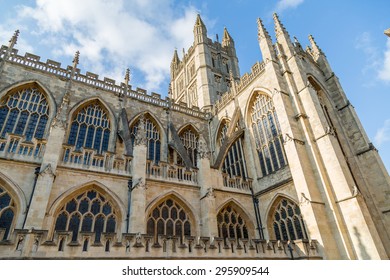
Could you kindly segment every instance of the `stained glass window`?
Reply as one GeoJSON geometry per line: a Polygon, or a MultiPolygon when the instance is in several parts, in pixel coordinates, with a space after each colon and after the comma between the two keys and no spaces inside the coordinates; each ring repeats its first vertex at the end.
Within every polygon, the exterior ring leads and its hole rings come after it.
{"type": "Polygon", "coordinates": [[[68,138],[68,144],[75,145],[77,150],[83,147],[88,148],[95,149],[99,155],[108,150],[109,141],[110,133],[110,122],[108,114],[97,101],[96,102],[89,104],[81,109],[73,118],[68,138]]]}
{"type": "Polygon", "coordinates": [[[250,114],[251,116],[252,130],[256,145],[257,152],[263,176],[271,173],[281,168],[286,165],[286,161],[282,144],[283,142],[281,131],[274,106],[271,98],[264,94],[258,93],[252,105],[250,114]]]}
{"type": "Polygon", "coordinates": [[[243,148],[242,138],[240,137],[233,143],[229,149],[224,161],[222,168],[222,172],[228,174],[230,178],[239,177],[246,179],[247,177],[246,167],[245,162],[243,148]]]}
{"type": "Polygon", "coordinates": [[[9,94],[0,101],[0,136],[4,138],[7,133],[11,133],[21,135],[25,135],[27,141],[30,141],[34,138],[43,139],[49,115],[49,108],[47,100],[44,94],[36,87],[28,87],[9,94]]]}
{"type": "Polygon", "coordinates": [[[179,136],[182,142],[185,149],[186,149],[187,153],[189,156],[194,167],[198,166],[197,165],[197,156],[199,145],[199,137],[197,133],[190,127],[181,132],[179,136]]]}

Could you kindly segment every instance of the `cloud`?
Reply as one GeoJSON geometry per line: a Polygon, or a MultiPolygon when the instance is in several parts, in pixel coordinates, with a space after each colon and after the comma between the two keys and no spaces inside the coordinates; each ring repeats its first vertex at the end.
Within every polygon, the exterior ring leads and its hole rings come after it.
{"type": "Polygon", "coordinates": [[[372,38],[370,33],[368,32],[364,32],[356,38],[355,48],[359,50],[363,51],[366,57],[366,64],[363,68],[363,73],[372,72],[374,69],[375,73],[380,66],[380,54],[379,50],[375,45],[372,38]]]}
{"type": "Polygon", "coordinates": [[[387,41],[386,47],[387,47],[384,54],[384,59],[383,64],[380,70],[379,71],[379,78],[382,80],[386,81],[390,81],[390,38],[388,38],[387,41]]]}
{"type": "Polygon", "coordinates": [[[374,138],[375,144],[378,148],[383,144],[386,142],[390,141],[390,119],[386,119],[388,120],[385,120],[384,125],[379,129],[378,129],[376,134],[374,138]]]}
{"type": "Polygon", "coordinates": [[[277,12],[281,12],[285,10],[290,8],[294,8],[303,3],[305,1],[303,0],[279,0],[276,5],[275,10],[277,12]]]}
{"type": "Polygon", "coordinates": [[[123,80],[124,72],[127,67],[140,72],[145,84],[138,85],[150,90],[159,90],[161,86],[169,76],[169,65],[175,48],[189,47],[193,41],[193,25],[195,21],[197,11],[195,7],[170,0],[162,0],[158,1],[146,0],[59,0],[55,1],[47,0],[37,0],[34,5],[19,6],[18,15],[20,23],[28,22],[33,35],[50,50],[51,55],[58,57],[67,56],[73,57],[74,53],[79,49],[81,67],[87,71],[113,78],[119,81],[123,80]]]}

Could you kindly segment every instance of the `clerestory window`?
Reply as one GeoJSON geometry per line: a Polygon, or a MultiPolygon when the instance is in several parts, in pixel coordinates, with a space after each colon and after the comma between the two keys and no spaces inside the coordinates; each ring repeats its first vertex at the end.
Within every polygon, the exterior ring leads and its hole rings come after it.
{"type": "Polygon", "coordinates": [[[274,105],[270,97],[260,93],[258,93],[254,101],[250,112],[252,129],[256,145],[257,152],[263,176],[271,173],[285,166],[286,164],[286,160],[283,148],[283,141],[281,132],[274,105]]]}
{"type": "Polygon", "coordinates": [[[107,111],[103,109],[99,102],[96,101],[81,108],[73,118],[69,135],[68,140],[68,144],[76,146],[76,150],[80,150],[82,147],[89,148],[96,150],[98,154],[102,154],[104,152],[108,150],[110,134],[110,122],[107,111]]]}
{"type": "Polygon", "coordinates": [[[193,166],[197,167],[197,157],[199,146],[199,137],[197,133],[190,127],[181,132],[179,136],[185,149],[191,160],[193,166]]]}
{"type": "Polygon", "coordinates": [[[247,177],[246,165],[244,157],[243,146],[243,142],[242,137],[240,137],[233,143],[229,149],[227,154],[224,160],[222,168],[222,172],[228,174],[230,178],[240,177],[241,178],[246,179],[247,177]]]}
{"type": "Polygon", "coordinates": [[[44,94],[36,87],[27,87],[10,94],[1,100],[0,105],[0,135],[3,139],[9,133],[25,136],[27,141],[30,141],[34,138],[43,139],[49,116],[49,108],[47,100],[44,94]]]}
{"type": "MultiPolygon", "coordinates": [[[[157,164],[160,160],[161,156],[161,138],[159,130],[154,122],[147,116],[145,116],[144,123],[144,128],[146,132],[147,144],[147,159],[153,161],[157,164]]],[[[140,123],[140,119],[138,119],[133,125],[131,128],[131,140],[134,146],[135,137],[136,137],[138,129],[140,123]]]]}

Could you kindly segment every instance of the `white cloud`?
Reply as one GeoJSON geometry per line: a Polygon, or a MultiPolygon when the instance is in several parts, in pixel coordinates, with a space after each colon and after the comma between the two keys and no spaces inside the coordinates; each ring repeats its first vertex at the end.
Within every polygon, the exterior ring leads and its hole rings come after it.
{"type": "Polygon", "coordinates": [[[19,7],[19,22],[28,22],[36,37],[50,49],[51,55],[59,57],[64,56],[72,57],[76,51],[80,50],[80,64],[83,69],[121,81],[123,80],[124,72],[127,67],[140,71],[144,77],[145,83],[137,86],[142,86],[149,90],[158,90],[161,85],[169,76],[169,65],[175,48],[189,47],[193,41],[193,26],[196,16],[196,8],[192,6],[184,6],[171,0],[154,1],[150,0],[59,0],[55,1],[47,0],[36,0],[35,5],[19,7]]]}
{"type": "Polygon", "coordinates": [[[363,69],[363,73],[375,71],[376,72],[380,65],[380,54],[378,49],[375,45],[372,38],[370,33],[368,32],[363,32],[362,34],[357,37],[356,41],[355,48],[361,50],[365,54],[366,58],[366,64],[363,69]]]}
{"type": "Polygon", "coordinates": [[[281,12],[285,10],[290,8],[294,8],[303,3],[305,1],[303,0],[279,0],[277,3],[275,8],[276,12],[281,12]]]}
{"type": "Polygon", "coordinates": [[[375,140],[375,144],[378,148],[383,144],[386,142],[390,141],[390,119],[386,119],[388,120],[385,120],[384,125],[379,129],[378,129],[374,139],[375,140]]]}
{"type": "Polygon", "coordinates": [[[386,81],[390,81],[390,38],[388,38],[387,41],[387,47],[384,54],[384,59],[382,68],[379,71],[379,78],[382,80],[386,81]]]}

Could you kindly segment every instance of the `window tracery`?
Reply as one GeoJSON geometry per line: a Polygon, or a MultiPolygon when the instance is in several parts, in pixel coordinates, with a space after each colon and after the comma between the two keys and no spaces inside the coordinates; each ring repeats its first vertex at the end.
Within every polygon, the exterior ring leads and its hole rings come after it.
{"type": "Polygon", "coordinates": [[[98,154],[102,154],[104,152],[108,150],[109,141],[110,133],[110,121],[107,113],[97,101],[83,107],[74,117],[72,121],[71,127],[68,139],[68,144],[76,146],[76,151],[83,147],[92,149],[96,150],[98,154]]]}
{"type": "Polygon", "coordinates": [[[170,197],[164,201],[160,203],[149,212],[147,223],[147,234],[153,236],[157,240],[158,235],[177,236],[182,242],[183,236],[191,236],[191,224],[189,215],[181,205],[172,199],[170,197]]]}
{"type": "Polygon", "coordinates": [[[247,177],[246,165],[244,156],[243,147],[243,143],[242,137],[240,137],[232,144],[228,151],[226,156],[225,157],[222,168],[222,172],[228,174],[230,178],[240,177],[244,179],[244,181],[247,177]]]}
{"type": "Polygon", "coordinates": [[[281,131],[275,109],[271,98],[263,94],[258,93],[251,109],[251,122],[253,134],[263,176],[271,173],[281,168],[286,165],[286,160],[282,144],[283,142],[281,131]]]}
{"type": "Polygon", "coordinates": [[[21,135],[25,135],[27,141],[30,141],[34,138],[43,139],[49,116],[49,106],[45,95],[36,87],[27,87],[7,95],[0,103],[0,135],[3,139],[7,133],[11,133],[21,135]]]}
{"type": "Polygon", "coordinates": [[[274,233],[277,240],[287,240],[306,239],[308,238],[302,215],[299,206],[290,200],[283,198],[278,204],[275,209],[273,216],[273,225],[272,223],[274,233]]]}
{"type": "Polygon", "coordinates": [[[247,224],[244,218],[230,205],[228,205],[221,209],[218,214],[217,217],[218,229],[219,237],[226,238],[233,238],[238,239],[243,238],[247,239],[249,236],[248,231],[247,224]]]}
{"type": "Polygon", "coordinates": [[[66,230],[72,232],[72,241],[77,241],[79,231],[94,232],[95,234],[95,241],[96,243],[100,242],[102,232],[116,232],[118,213],[111,202],[106,197],[96,190],[88,190],[67,200],[61,207],[57,215],[55,226],[54,230],[66,230]]]}
{"type": "Polygon", "coordinates": [[[4,240],[6,240],[8,236],[12,226],[16,209],[15,208],[15,204],[13,199],[9,193],[1,186],[0,187],[0,228],[4,228],[5,229],[5,233],[3,239],[4,240]]]}
{"type": "Polygon", "coordinates": [[[181,132],[179,136],[183,144],[183,145],[187,152],[191,160],[193,166],[197,167],[197,160],[199,145],[199,137],[197,133],[190,127],[181,132]]]}
{"type": "MultiPolygon", "coordinates": [[[[146,115],[145,114],[144,124],[144,128],[146,132],[147,144],[147,159],[150,160],[155,161],[153,162],[157,163],[160,161],[161,155],[161,138],[159,129],[158,129],[156,124],[146,115]]],[[[130,136],[134,147],[134,144],[137,133],[138,128],[140,123],[140,119],[139,119],[132,125],[131,130],[131,134],[130,136]]]]}

